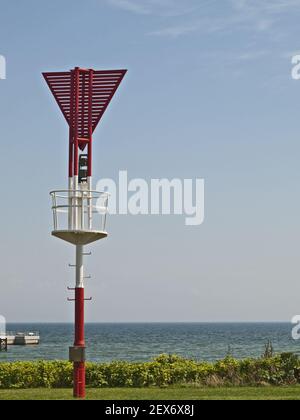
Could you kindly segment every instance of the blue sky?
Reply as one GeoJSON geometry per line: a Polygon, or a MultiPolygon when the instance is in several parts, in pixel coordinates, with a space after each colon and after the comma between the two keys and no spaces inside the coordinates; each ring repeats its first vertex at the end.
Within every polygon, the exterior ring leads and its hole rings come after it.
{"type": "Polygon", "coordinates": [[[119,170],[128,170],[130,178],[206,178],[206,221],[201,227],[185,227],[182,217],[112,217],[109,222],[110,239],[94,246],[87,270],[93,277],[86,289],[95,299],[87,308],[87,320],[92,321],[223,321],[288,320],[300,311],[299,296],[299,139],[300,83],[291,79],[291,57],[300,51],[299,27],[300,0],[117,0],[9,1],[0,0],[0,53],[7,59],[7,80],[0,80],[0,104],[2,173],[1,228],[1,278],[0,312],[10,321],[72,321],[73,306],[66,303],[66,287],[73,284],[73,272],[66,267],[73,259],[73,248],[50,237],[51,219],[49,190],[66,187],[68,133],[66,124],[40,75],[42,71],[68,70],[77,65],[99,69],[128,67],[128,75],[95,134],[94,167],[95,182],[102,177],[116,178],[119,170]]]}

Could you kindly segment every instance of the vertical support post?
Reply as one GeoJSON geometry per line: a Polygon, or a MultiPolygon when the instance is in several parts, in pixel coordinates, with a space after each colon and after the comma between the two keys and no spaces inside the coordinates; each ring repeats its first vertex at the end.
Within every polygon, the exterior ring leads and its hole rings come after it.
{"type": "Polygon", "coordinates": [[[74,73],[75,72],[71,71],[71,83],[70,106],[70,115],[69,138],[69,175],[68,173],[69,179],[68,183],[69,195],[69,199],[68,220],[69,230],[73,230],[74,226],[74,191],[73,193],[74,187],[73,179],[74,171],[74,73]]]}
{"type": "Polygon", "coordinates": [[[92,147],[93,125],[93,84],[94,74],[93,70],[89,70],[89,90],[88,111],[88,136],[89,140],[88,145],[88,177],[90,178],[92,175],[92,147]]]}
{"type": "MultiPolygon", "coordinates": [[[[83,246],[77,244],[76,249],[76,277],[75,300],[75,339],[74,346],[77,347],[85,348],[84,314],[84,278],[83,255],[83,246]]],[[[83,361],[78,362],[74,362],[74,398],[85,398],[85,384],[86,380],[85,375],[85,361],[81,360],[83,361]]]]}
{"type": "Polygon", "coordinates": [[[75,78],[74,85],[74,180],[73,184],[75,199],[75,217],[74,226],[75,230],[78,230],[80,224],[79,217],[78,205],[79,205],[77,197],[77,192],[79,188],[78,178],[79,172],[79,106],[80,84],[80,70],[77,66],[74,71],[74,80],[75,78]]]}
{"type": "MultiPolygon", "coordinates": [[[[94,72],[93,69],[89,70],[89,90],[88,113],[88,135],[89,139],[88,148],[88,190],[92,192],[92,154],[93,120],[93,86],[94,72]]],[[[92,217],[93,219],[93,207],[92,209],[93,203],[92,194],[93,193],[89,192],[90,197],[88,200],[88,226],[91,231],[93,227],[92,217]]]]}
{"type": "Polygon", "coordinates": [[[79,68],[75,68],[74,73],[74,80],[75,78],[74,85],[74,176],[78,178],[79,164],[79,138],[78,140],[79,134],[79,105],[80,83],[80,72],[79,68]]]}

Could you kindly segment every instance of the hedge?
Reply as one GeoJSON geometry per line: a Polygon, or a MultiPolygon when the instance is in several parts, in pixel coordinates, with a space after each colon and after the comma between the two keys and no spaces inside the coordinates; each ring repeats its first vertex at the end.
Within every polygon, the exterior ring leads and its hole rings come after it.
{"type": "MultiPolygon", "coordinates": [[[[150,362],[142,363],[116,362],[99,364],[93,363],[87,363],[87,386],[92,388],[111,387],[163,387],[175,385],[185,385],[190,384],[202,386],[249,386],[272,385],[293,385],[300,384],[300,361],[298,357],[292,354],[283,354],[268,358],[239,360],[229,357],[215,363],[198,362],[171,355],[162,355],[150,362]]],[[[41,361],[37,362],[26,362],[0,363],[0,389],[56,388],[65,388],[72,387],[72,364],[67,362],[51,361],[41,361]]]]}

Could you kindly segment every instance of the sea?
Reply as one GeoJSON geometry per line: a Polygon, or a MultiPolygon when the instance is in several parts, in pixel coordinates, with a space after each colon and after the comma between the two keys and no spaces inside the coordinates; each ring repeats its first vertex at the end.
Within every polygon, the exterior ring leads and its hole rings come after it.
{"type": "MultiPolygon", "coordinates": [[[[176,354],[188,358],[204,361],[214,361],[222,359],[229,354],[237,358],[260,357],[264,352],[265,346],[268,342],[272,343],[275,352],[292,352],[300,355],[300,341],[292,340],[292,325],[287,323],[147,323],[122,323],[118,324],[100,323],[98,324],[86,324],[87,357],[89,361],[100,362],[121,361],[149,361],[161,354],[176,354]]],[[[41,339],[40,346],[10,346],[7,352],[0,352],[0,362],[11,361],[56,360],[68,360],[68,348],[73,345],[74,335],[74,328],[72,324],[9,324],[6,330],[18,332],[39,332],[41,339]]]]}

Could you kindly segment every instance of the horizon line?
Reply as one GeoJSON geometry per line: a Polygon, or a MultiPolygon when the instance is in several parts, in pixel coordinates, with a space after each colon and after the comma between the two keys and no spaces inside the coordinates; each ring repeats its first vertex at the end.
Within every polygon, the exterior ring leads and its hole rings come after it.
{"type": "MultiPolygon", "coordinates": [[[[284,323],[291,324],[291,321],[283,320],[278,320],[270,321],[263,320],[259,321],[94,321],[86,322],[87,325],[92,324],[273,324],[284,323]]],[[[8,321],[6,325],[13,324],[70,324],[74,325],[74,321],[8,321]]]]}

